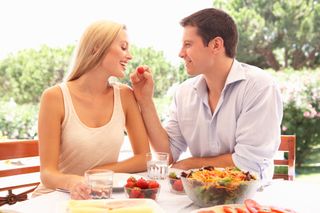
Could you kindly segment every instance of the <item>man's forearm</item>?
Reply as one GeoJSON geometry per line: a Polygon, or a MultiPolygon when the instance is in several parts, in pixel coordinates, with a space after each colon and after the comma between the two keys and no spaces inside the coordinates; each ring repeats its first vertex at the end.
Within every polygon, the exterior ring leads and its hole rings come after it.
{"type": "Polygon", "coordinates": [[[166,131],[163,127],[157,113],[155,105],[153,101],[149,101],[148,103],[140,104],[141,111],[143,119],[145,123],[145,124],[153,149],[160,152],[166,152],[170,154],[170,162],[172,162],[172,158],[170,149],[168,136],[166,131]]]}
{"type": "Polygon", "coordinates": [[[213,157],[202,157],[204,158],[198,157],[192,157],[176,162],[172,167],[181,169],[186,170],[190,169],[199,168],[206,166],[223,167],[228,167],[235,166],[235,165],[232,159],[232,154],[223,154],[225,155],[221,155],[213,157]]]}

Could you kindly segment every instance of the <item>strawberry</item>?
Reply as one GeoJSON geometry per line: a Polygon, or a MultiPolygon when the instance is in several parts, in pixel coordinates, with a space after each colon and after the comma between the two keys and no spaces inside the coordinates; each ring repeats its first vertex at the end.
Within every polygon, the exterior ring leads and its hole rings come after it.
{"type": "Polygon", "coordinates": [[[125,187],[130,188],[132,188],[136,186],[136,183],[134,182],[128,181],[126,185],[125,186],[125,187]]]}
{"type": "Polygon", "coordinates": [[[141,178],[137,180],[139,181],[136,182],[136,186],[142,189],[144,189],[148,188],[148,183],[145,179],[141,178]]]}
{"type": "Polygon", "coordinates": [[[148,180],[148,188],[159,188],[159,183],[158,182],[154,180],[150,180],[149,182],[148,180]]]}
{"type": "Polygon", "coordinates": [[[143,70],[145,69],[141,66],[137,68],[137,72],[140,74],[143,74],[145,70],[143,70]]]}
{"type": "Polygon", "coordinates": [[[156,199],[156,193],[155,193],[151,195],[150,198],[154,200],[156,199]]]}
{"type": "Polygon", "coordinates": [[[137,187],[135,187],[132,189],[131,190],[129,194],[129,198],[138,198],[139,197],[141,193],[141,189],[137,187]]]}
{"type": "Polygon", "coordinates": [[[183,191],[184,189],[183,188],[182,181],[180,180],[175,180],[172,186],[173,189],[177,191],[183,191]]]}
{"type": "Polygon", "coordinates": [[[141,194],[137,197],[140,198],[145,198],[145,195],[143,193],[139,193],[141,194]]]}
{"type": "Polygon", "coordinates": [[[127,179],[127,183],[130,182],[136,183],[137,181],[135,177],[131,176],[127,179]]]}

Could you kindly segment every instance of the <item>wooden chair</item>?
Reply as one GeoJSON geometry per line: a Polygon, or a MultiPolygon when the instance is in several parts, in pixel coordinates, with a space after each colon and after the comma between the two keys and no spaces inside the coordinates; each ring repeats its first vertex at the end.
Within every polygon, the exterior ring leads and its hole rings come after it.
{"type": "MultiPolygon", "coordinates": [[[[37,161],[37,165],[33,165],[27,166],[22,167],[21,165],[14,168],[6,168],[0,170],[0,191],[8,191],[8,195],[0,197],[0,206],[7,204],[12,205],[19,201],[22,201],[28,199],[28,193],[32,192],[38,186],[40,179],[39,175],[40,169],[39,163],[37,161]],[[13,190],[19,191],[19,194],[14,194],[13,190]]],[[[0,141],[0,160],[4,162],[4,161],[17,159],[22,160],[23,158],[34,157],[39,157],[38,146],[38,140],[8,140],[6,141],[0,141]]]]}
{"type": "Polygon", "coordinates": [[[287,173],[275,173],[273,177],[273,179],[277,179],[294,180],[295,176],[295,167],[296,147],[296,136],[294,135],[281,135],[281,143],[279,149],[279,151],[282,155],[281,159],[276,158],[275,160],[274,158],[274,163],[275,167],[280,166],[284,166],[288,168],[287,173]],[[287,158],[284,157],[285,153],[287,153],[287,158]]]}

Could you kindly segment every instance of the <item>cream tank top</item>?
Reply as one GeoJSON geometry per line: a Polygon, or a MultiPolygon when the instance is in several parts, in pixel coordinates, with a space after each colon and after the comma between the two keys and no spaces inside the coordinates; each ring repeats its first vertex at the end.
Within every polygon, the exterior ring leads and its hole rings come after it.
{"type": "MultiPolygon", "coordinates": [[[[65,115],[62,125],[61,140],[59,162],[59,170],[63,173],[69,174],[84,175],[84,172],[88,169],[108,163],[117,162],[120,150],[124,140],[125,118],[121,102],[119,84],[115,83],[112,84],[114,92],[114,103],[113,112],[110,121],[101,127],[95,128],[88,127],[83,123],[81,121],[77,115],[73,105],[70,93],[66,83],[62,83],[58,85],[61,88],[63,95],[65,115]]],[[[36,196],[53,190],[46,189],[41,183],[32,196],[36,196]]]]}

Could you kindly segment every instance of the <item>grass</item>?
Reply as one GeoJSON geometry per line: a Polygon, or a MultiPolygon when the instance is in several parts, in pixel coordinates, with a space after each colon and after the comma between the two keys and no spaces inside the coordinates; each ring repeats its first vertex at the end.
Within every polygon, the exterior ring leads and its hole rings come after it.
{"type": "Polygon", "coordinates": [[[296,177],[296,181],[306,181],[320,184],[320,173],[317,173],[313,174],[309,174],[297,175],[296,177]]]}
{"type": "Polygon", "coordinates": [[[305,167],[297,168],[296,171],[297,175],[296,176],[296,180],[299,181],[305,181],[319,183],[320,185],[320,167],[318,166],[303,166],[305,167]]]}

